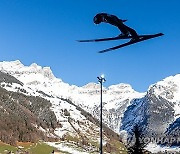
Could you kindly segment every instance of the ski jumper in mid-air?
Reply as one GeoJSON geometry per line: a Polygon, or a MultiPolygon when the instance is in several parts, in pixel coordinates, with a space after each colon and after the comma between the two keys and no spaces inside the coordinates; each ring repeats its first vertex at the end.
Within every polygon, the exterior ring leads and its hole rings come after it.
{"type": "Polygon", "coordinates": [[[117,27],[118,27],[118,28],[121,32],[120,36],[127,36],[131,35],[133,40],[136,39],[138,39],[138,35],[135,30],[125,25],[124,22],[128,21],[126,20],[124,20],[120,19],[114,15],[112,15],[105,13],[98,13],[94,18],[93,20],[95,24],[100,24],[101,22],[108,23],[117,27]]]}
{"type": "Polygon", "coordinates": [[[159,33],[148,35],[138,35],[136,31],[123,23],[128,20],[125,20],[120,19],[114,15],[112,15],[105,13],[98,13],[93,19],[93,20],[95,24],[99,24],[103,22],[106,23],[108,23],[112,25],[117,27],[121,32],[121,34],[115,37],[103,38],[96,39],[78,40],[80,42],[96,42],[109,41],[116,40],[129,39],[129,41],[119,45],[106,49],[99,51],[99,53],[102,53],[118,49],[134,44],[147,40],[154,38],[159,37],[165,34],[161,33],[159,33]]]}

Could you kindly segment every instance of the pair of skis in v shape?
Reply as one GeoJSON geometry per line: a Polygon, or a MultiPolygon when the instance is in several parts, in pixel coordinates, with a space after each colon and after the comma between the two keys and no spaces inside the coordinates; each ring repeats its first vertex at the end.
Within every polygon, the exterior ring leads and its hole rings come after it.
{"type": "Polygon", "coordinates": [[[131,40],[127,42],[119,45],[117,46],[112,47],[104,50],[99,51],[99,53],[102,53],[114,50],[119,49],[123,47],[127,46],[140,42],[154,38],[159,37],[165,34],[161,33],[156,33],[158,34],[148,35],[138,35],[138,39],[133,39],[133,37],[131,36],[122,36],[120,35],[116,37],[102,38],[98,39],[82,40],[78,40],[78,42],[100,42],[104,41],[117,40],[125,39],[129,39],[131,40]]]}

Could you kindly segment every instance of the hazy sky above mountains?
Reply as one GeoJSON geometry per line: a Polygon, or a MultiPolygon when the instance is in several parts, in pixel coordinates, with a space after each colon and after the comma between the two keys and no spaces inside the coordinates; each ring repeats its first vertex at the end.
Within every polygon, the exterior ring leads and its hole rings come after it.
{"type": "Polygon", "coordinates": [[[138,91],[146,91],[149,85],[154,83],[168,76],[178,74],[180,71],[180,23],[180,15],[179,11],[180,1],[176,0],[171,1],[167,0],[104,0],[25,0],[0,0],[0,61],[20,60],[25,65],[29,65],[34,62],[42,66],[50,66],[55,76],[60,78],[64,81],[76,85],[81,86],[89,82],[97,82],[97,76],[104,72],[106,76],[107,81],[105,85],[117,84],[122,82],[131,84],[134,89],[138,91]],[[116,15],[123,19],[128,19],[127,25],[135,29],[140,34],[151,34],[161,32],[165,34],[163,37],[157,38],[118,50],[103,54],[98,54],[97,51],[123,43],[125,41],[114,41],[99,43],[79,43],[75,40],[116,36],[120,33],[117,28],[107,24],[94,25],[92,19],[98,12],[105,12],[116,15]]]}

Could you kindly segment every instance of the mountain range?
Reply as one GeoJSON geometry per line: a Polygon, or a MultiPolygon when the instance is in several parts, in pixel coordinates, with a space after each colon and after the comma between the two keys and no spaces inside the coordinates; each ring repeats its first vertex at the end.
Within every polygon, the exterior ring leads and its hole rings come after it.
{"type": "MultiPolygon", "coordinates": [[[[11,132],[8,139],[2,138],[6,135],[0,134],[0,140],[15,144],[15,140],[26,141],[30,141],[32,140],[28,134],[35,134],[36,138],[31,135],[34,140],[57,141],[59,138],[64,141],[71,140],[73,145],[73,150],[78,149],[77,147],[81,147],[82,152],[98,151],[99,137],[99,125],[98,123],[100,107],[100,85],[96,83],[89,83],[81,87],[69,84],[54,76],[50,68],[48,67],[42,67],[34,63],[29,66],[25,66],[18,60],[14,61],[6,61],[0,62],[0,66],[1,104],[0,111],[1,109],[4,117],[9,117],[10,121],[13,119],[18,120],[21,125],[11,132]],[[18,129],[23,128],[24,132],[19,133],[18,129]],[[29,130],[27,134],[25,130],[29,130]]],[[[133,129],[137,124],[142,135],[142,142],[147,144],[147,148],[150,152],[151,150],[148,145],[153,144],[164,146],[176,146],[176,151],[180,151],[178,147],[180,146],[180,74],[177,74],[166,78],[152,85],[150,85],[146,92],[142,93],[136,91],[128,84],[121,83],[116,85],[112,85],[108,87],[103,87],[103,107],[104,139],[103,144],[107,152],[111,153],[114,151],[122,151],[126,149],[121,142],[119,142],[120,139],[128,145],[132,144],[133,136],[133,129]]],[[[9,134],[10,127],[3,134],[9,134]]],[[[2,125],[6,123],[6,121],[1,121],[2,125]]],[[[62,146],[67,146],[65,141],[62,146]]],[[[0,129],[4,130],[1,126],[0,129]]]]}

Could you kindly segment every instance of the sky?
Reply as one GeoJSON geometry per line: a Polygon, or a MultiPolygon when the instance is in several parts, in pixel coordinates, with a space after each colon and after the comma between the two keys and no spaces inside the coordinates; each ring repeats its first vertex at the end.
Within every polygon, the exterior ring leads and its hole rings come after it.
{"type": "Polygon", "coordinates": [[[166,77],[180,73],[180,15],[179,11],[180,1],[176,0],[171,1],[167,0],[78,0],[0,0],[0,61],[20,60],[25,65],[29,65],[33,63],[43,66],[49,66],[52,70],[55,76],[70,84],[82,86],[90,82],[97,82],[97,77],[105,73],[106,80],[105,87],[115,84],[124,83],[128,83],[136,90],[140,92],[146,91],[150,85],[155,83],[166,77]],[[164,36],[146,41],[117,50],[101,54],[97,53],[98,51],[124,43],[124,40],[93,43],[80,43],[75,40],[88,39],[118,36],[120,32],[116,27],[103,23],[96,26],[93,22],[93,17],[99,12],[104,12],[115,15],[122,19],[127,19],[126,24],[137,31],[138,34],[152,34],[161,32],[165,34],[164,36]]]}

